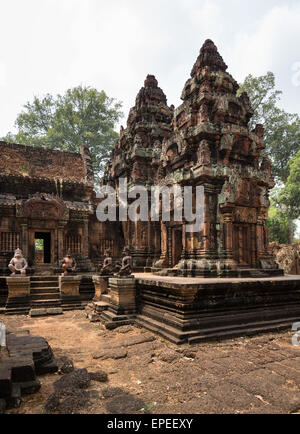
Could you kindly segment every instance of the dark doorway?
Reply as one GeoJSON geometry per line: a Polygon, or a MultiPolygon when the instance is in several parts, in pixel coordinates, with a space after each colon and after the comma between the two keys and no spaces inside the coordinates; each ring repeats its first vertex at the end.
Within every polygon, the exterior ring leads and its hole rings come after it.
{"type": "Polygon", "coordinates": [[[35,258],[39,258],[39,262],[41,262],[46,264],[51,263],[51,233],[49,232],[36,232],[35,235],[35,258]]]}

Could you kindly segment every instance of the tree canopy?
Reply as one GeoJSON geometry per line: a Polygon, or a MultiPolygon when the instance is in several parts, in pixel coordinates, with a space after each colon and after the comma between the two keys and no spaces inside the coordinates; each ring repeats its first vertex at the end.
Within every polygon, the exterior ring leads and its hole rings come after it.
{"type": "Polygon", "coordinates": [[[15,123],[18,130],[17,134],[8,133],[3,139],[7,141],[79,153],[80,145],[84,143],[88,145],[91,153],[96,179],[99,178],[115,142],[118,138],[118,134],[114,129],[122,114],[121,110],[122,104],[114,99],[108,97],[104,91],[99,92],[95,88],[79,86],[68,90],[62,95],[53,96],[49,94],[41,98],[35,96],[32,102],[25,103],[23,110],[18,116],[15,123]]]}
{"type": "Polygon", "coordinates": [[[291,159],[289,163],[289,175],[284,187],[280,192],[278,197],[279,203],[283,205],[287,211],[287,215],[292,219],[298,219],[300,216],[300,149],[295,156],[291,159]]]}
{"type": "Polygon", "coordinates": [[[283,243],[292,242],[296,226],[292,221],[299,217],[300,189],[299,183],[300,175],[299,161],[300,139],[300,118],[298,114],[291,114],[278,107],[282,91],[276,89],[275,82],[275,75],[269,71],[266,75],[255,77],[249,74],[240,86],[238,93],[239,96],[242,92],[247,92],[251,102],[252,107],[254,111],[254,115],[250,122],[250,129],[254,128],[257,123],[263,124],[265,129],[265,138],[266,146],[265,155],[268,155],[271,161],[273,174],[277,182],[277,189],[273,191],[272,205],[269,211],[269,217],[268,226],[270,230],[270,241],[276,240],[283,243]]]}
{"type": "Polygon", "coordinates": [[[257,123],[263,124],[265,129],[265,135],[266,147],[265,154],[270,157],[274,176],[284,184],[289,176],[289,169],[288,164],[291,158],[295,156],[300,147],[300,118],[298,114],[291,114],[278,107],[278,105],[282,91],[276,89],[275,82],[275,75],[270,71],[266,75],[255,77],[248,75],[240,86],[238,93],[239,95],[245,91],[249,96],[254,113],[254,115],[250,122],[250,129],[254,128],[257,123]]]}

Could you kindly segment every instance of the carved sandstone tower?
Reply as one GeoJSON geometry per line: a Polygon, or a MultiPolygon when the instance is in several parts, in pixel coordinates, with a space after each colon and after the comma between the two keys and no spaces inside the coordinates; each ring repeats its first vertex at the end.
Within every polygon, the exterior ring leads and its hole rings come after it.
{"type": "MultiPolygon", "coordinates": [[[[192,274],[209,276],[214,274],[225,275],[235,274],[236,270],[246,268],[271,269],[276,268],[274,261],[268,252],[268,234],[265,222],[269,205],[268,190],[274,186],[274,181],[271,175],[270,162],[265,158],[260,162],[261,151],[265,148],[263,137],[263,126],[257,125],[254,131],[249,131],[248,123],[253,114],[247,93],[237,97],[238,84],[227,71],[227,67],[212,41],[207,40],[203,46],[191,73],[191,78],[186,82],[182,95],[183,104],[174,111],[173,134],[163,145],[165,150],[164,159],[165,180],[168,185],[176,182],[182,185],[203,186],[205,191],[204,226],[202,232],[186,234],[184,230],[184,221],[182,231],[182,256],[178,266],[180,270],[193,270],[192,274]]],[[[175,265],[170,258],[179,247],[172,243],[180,242],[168,228],[164,232],[168,238],[162,245],[168,245],[169,264],[175,265]]]]}
{"type": "Polygon", "coordinates": [[[136,99],[136,104],[130,111],[126,129],[121,128],[120,138],[114,150],[103,181],[117,187],[119,177],[127,178],[129,187],[136,185],[166,187],[180,186],[183,191],[184,186],[204,187],[204,226],[197,232],[187,232],[186,227],[189,222],[172,218],[168,221],[124,222],[120,225],[124,240],[122,245],[130,245],[135,269],[142,269],[155,259],[153,271],[190,276],[239,275],[251,275],[253,269],[273,270],[277,266],[268,251],[268,232],[266,226],[267,212],[269,205],[268,192],[274,185],[270,167],[270,161],[266,158],[261,159],[261,153],[265,146],[263,138],[264,132],[262,125],[257,125],[253,131],[249,131],[248,124],[253,114],[247,93],[237,96],[238,84],[227,71],[227,67],[212,41],[206,40],[182,92],[183,103],[175,110],[167,105],[167,101],[154,76],[148,76],[136,99]]]}
{"type": "MultiPolygon", "coordinates": [[[[166,97],[162,89],[158,87],[158,83],[154,75],[148,75],[136,98],[135,106],[130,111],[127,122],[127,129],[121,127],[120,138],[116,145],[111,157],[111,161],[107,167],[103,183],[108,183],[118,189],[119,178],[126,178],[128,182],[128,188],[139,185],[143,185],[149,190],[157,181],[162,149],[162,141],[171,135],[172,131],[171,125],[173,113],[172,109],[168,107],[166,97]]],[[[153,222],[129,221],[121,223],[121,232],[124,238],[123,244],[129,246],[132,254],[134,267],[143,270],[148,259],[152,261],[154,257],[159,257],[161,240],[160,235],[160,224],[153,222]]]]}

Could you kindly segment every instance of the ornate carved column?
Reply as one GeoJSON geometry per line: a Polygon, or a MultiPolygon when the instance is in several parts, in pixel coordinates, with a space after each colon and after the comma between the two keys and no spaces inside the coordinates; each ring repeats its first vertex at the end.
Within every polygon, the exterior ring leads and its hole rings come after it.
{"type": "Polygon", "coordinates": [[[27,259],[28,259],[28,227],[27,223],[22,223],[21,226],[22,233],[21,234],[21,241],[22,245],[20,246],[23,252],[24,257],[27,259]]]}
{"type": "Polygon", "coordinates": [[[160,268],[168,267],[169,266],[168,261],[168,231],[165,223],[164,222],[160,222],[161,238],[161,255],[159,260],[155,262],[155,267],[160,268]]]}
{"type": "Polygon", "coordinates": [[[266,227],[267,209],[262,208],[258,214],[256,229],[257,245],[257,259],[258,265],[264,269],[276,269],[277,267],[274,257],[270,253],[268,247],[268,228],[266,227]]]}
{"type": "Polygon", "coordinates": [[[83,256],[89,257],[89,248],[88,231],[88,225],[89,221],[88,218],[85,218],[83,221],[83,247],[83,256]]]}
{"type": "Polygon", "coordinates": [[[251,265],[252,267],[256,267],[258,264],[257,265],[256,248],[256,228],[255,224],[251,224],[250,234],[251,238],[251,265]]]}
{"type": "Polygon", "coordinates": [[[225,270],[237,270],[237,263],[234,258],[233,245],[233,216],[231,207],[227,207],[222,210],[223,212],[220,217],[221,223],[222,239],[223,237],[222,244],[222,250],[220,253],[220,259],[219,264],[220,268],[219,272],[221,273],[225,270]]]}
{"type": "Polygon", "coordinates": [[[167,230],[167,234],[168,256],[168,264],[171,269],[172,266],[172,234],[172,230],[171,226],[168,226],[167,230]]]}
{"type": "Polygon", "coordinates": [[[264,251],[263,232],[263,216],[260,214],[259,214],[257,219],[256,230],[257,248],[257,255],[258,259],[264,256],[264,251]]]}
{"type": "Polygon", "coordinates": [[[230,213],[226,213],[224,214],[223,215],[224,235],[224,248],[227,260],[228,259],[232,259],[233,257],[233,229],[232,214],[230,213]]]}
{"type": "Polygon", "coordinates": [[[55,255],[57,264],[59,264],[59,261],[63,258],[64,254],[64,229],[66,222],[64,221],[60,221],[62,222],[59,222],[57,230],[57,236],[56,249],[56,253],[55,255]]]}
{"type": "Polygon", "coordinates": [[[216,228],[217,210],[217,195],[216,186],[209,184],[205,184],[204,211],[204,221],[202,231],[198,233],[196,237],[199,241],[197,248],[196,251],[196,255],[197,259],[206,258],[215,258],[217,255],[217,232],[216,228]]]}

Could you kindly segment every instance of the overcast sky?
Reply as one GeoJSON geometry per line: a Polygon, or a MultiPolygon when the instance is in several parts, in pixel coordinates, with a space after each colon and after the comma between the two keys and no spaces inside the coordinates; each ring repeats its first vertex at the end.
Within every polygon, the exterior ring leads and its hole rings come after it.
{"type": "Polygon", "coordinates": [[[247,74],[262,75],[269,70],[275,72],[278,88],[283,90],[282,106],[288,111],[300,113],[300,75],[296,75],[300,67],[300,0],[254,0],[250,1],[240,0],[85,0],[0,0],[1,34],[0,67],[0,93],[1,109],[0,136],[12,131],[14,122],[23,105],[35,95],[63,93],[66,89],[81,84],[95,87],[124,102],[123,110],[127,119],[129,108],[134,105],[136,95],[148,73],[155,75],[167,96],[169,104],[179,105],[181,92],[204,40],[210,38],[215,42],[231,73],[240,82],[247,74]]]}

